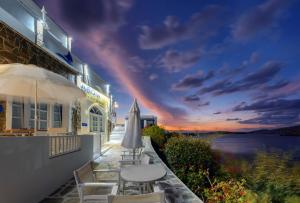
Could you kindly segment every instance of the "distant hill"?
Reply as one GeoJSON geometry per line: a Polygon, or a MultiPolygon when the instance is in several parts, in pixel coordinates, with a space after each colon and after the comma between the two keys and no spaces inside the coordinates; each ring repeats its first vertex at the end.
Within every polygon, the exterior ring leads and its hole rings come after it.
{"type": "Polygon", "coordinates": [[[267,130],[268,129],[262,130],[258,130],[249,132],[249,133],[253,133],[268,134],[279,134],[283,136],[300,136],[300,125],[298,125],[296,126],[288,127],[275,129],[267,130]]]}
{"type": "Polygon", "coordinates": [[[192,136],[201,136],[214,135],[219,136],[217,135],[234,134],[249,134],[253,133],[262,134],[278,134],[284,136],[300,136],[300,125],[296,125],[298,126],[287,127],[274,129],[264,129],[246,132],[239,132],[221,131],[204,132],[190,131],[169,131],[171,134],[171,132],[175,132],[183,135],[192,136]]]}

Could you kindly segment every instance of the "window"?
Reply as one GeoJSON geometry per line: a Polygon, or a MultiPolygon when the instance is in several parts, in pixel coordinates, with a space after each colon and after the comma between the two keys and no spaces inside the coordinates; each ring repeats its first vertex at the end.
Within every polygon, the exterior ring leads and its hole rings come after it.
{"type": "Polygon", "coordinates": [[[53,107],[53,128],[61,128],[62,126],[62,105],[58,104],[55,104],[53,107]]]}
{"type": "MultiPolygon", "coordinates": [[[[40,103],[42,104],[38,104],[37,107],[38,124],[37,129],[40,130],[46,130],[47,128],[47,116],[48,118],[47,111],[47,104],[40,103]]],[[[30,119],[29,124],[30,128],[34,128],[34,123],[35,109],[35,105],[33,104],[31,104],[30,117],[30,119]]]]}
{"type": "Polygon", "coordinates": [[[90,111],[90,131],[93,132],[102,132],[104,131],[103,126],[103,117],[101,111],[97,108],[96,107],[92,107],[90,111]]]}
{"type": "Polygon", "coordinates": [[[18,102],[13,102],[12,105],[12,129],[21,129],[23,126],[23,104],[18,102]]]}

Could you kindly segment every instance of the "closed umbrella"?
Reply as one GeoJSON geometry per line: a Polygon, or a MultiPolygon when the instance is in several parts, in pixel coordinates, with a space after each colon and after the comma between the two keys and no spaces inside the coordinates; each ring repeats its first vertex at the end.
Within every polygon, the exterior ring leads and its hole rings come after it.
{"type": "Polygon", "coordinates": [[[49,101],[65,103],[69,103],[74,101],[85,96],[83,92],[74,84],[70,81],[60,75],[40,67],[33,65],[15,64],[4,64],[0,65],[0,94],[5,95],[13,96],[35,98],[35,133],[37,129],[37,105],[38,101],[49,101]]]}
{"type": "Polygon", "coordinates": [[[133,159],[135,155],[135,149],[142,147],[141,127],[140,118],[140,111],[137,102],[137,100],[135,99],[131,107],[129,112],[127,126],[126,128],[124,137],[122,141],[121,146],[122,146],[129,149],[133,149],[133,159]]]}

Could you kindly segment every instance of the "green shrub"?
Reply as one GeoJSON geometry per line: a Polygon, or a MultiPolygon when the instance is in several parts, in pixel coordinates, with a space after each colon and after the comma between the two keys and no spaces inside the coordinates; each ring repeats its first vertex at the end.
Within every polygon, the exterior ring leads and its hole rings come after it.
{"type": "Polygon", "coordinates": [[[166,141],[167,140],[165,135],[166,133],[164,129],[158,126],[154,125],[152,126],[150,126],[143,129],[143,136],[150,136],[152,141],[154,144],[155,145],[160,148],[163,148],[166,141]]]}
{"type": "Polygon", "coordinates": [[[181,137],[179,138],[170,138],[167,143],[165,147],[165,153],[168,163],[173,170],[179,169],[183,169],[185,171],[197,171],[201,170],[206,171],[208,168],[212,174],[215,168],[213,158],[213,154],[211,150],[210,145],[206,142],[200,139],[186,138],[181,137]]]}
{"type": "Polygon", "coordinates": [[[203,199],[203,193],[205,188],[210,187],[210,184],[207,177],[207,174],[201,170],[197,171],[191,171],[185,174],[183,179],[187,179],[184,181],[193,192],[197,195],[203,199]]]}
{"type": "Polygon", "coordinates": [[[274,152],[272,153],[258,153],[255,160],[253,164],[249,166],[248,172],[244,174],[247,180],[248,184],[252,190],[258,193],[263,193],[267,194],[270,198],[272,202],[285,202],[287,197],[294,196],[300,196],[300,169],[299,164],[292,163],[290,159],[289,155],[278,152],[274,152]]]}
{"type": "Polygon", "coordinates": [[[300,201],[300,197],[298,196],[290,196],[292,197],[288,197],[285,199],[285,203],[299,203],[300,201]]]}
{"type": "Polygon", "coordinates": [[[207,189],[205,189],[206,202],[209,203],[239,203],[250,202],[248,201],[247,200],[248,196],[247,195],[248,192],[244,185],[245,181],[244,180],[240,181],[230,180],[228,181],[223,181],[214,183],[211,188],[207,189]]]}

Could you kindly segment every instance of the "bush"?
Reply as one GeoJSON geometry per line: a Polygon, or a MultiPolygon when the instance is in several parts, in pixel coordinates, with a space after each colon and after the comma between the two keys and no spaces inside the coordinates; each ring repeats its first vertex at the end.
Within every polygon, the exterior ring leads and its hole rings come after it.
{"type": "Polygon", "coordinates": [[[185,138],[182,137],[178,138],[170,138],[167,143],[165,147],[165,153],[168,163],[175,172],[178,169],[183,169],[185,172],[190,171],[197,171],[201,170],[206,171],[208,168],[210,171],[210,173],[214,173],[215,168],[215,164],[213,160],[213,154],[209,144],[203,140],[190,138],[185,138]]]}
{"type": "Polygon", "coordinates": [[[143,136],[150,136],[152,141],[155,146],[153,147],[163,148],[166,141],[167,140],[165,135],[166,133],[164,129],[158,126],[154,125],[152,126],[150,126],[143,129],[143,136]]]}
{"type": "Polygon", "coordinates": [[[264,193],[270,197],[271,202],[285,202],[287,197],[294,196],[294,200],[298,196],[300,196],[300,169],[299,164],[291,163],[290,157],[286,154],[282,154],[279,152],[275,152],[271,153],[258,153],[253,165],[249,165],[248,171],[244,174],[247,179],[247,182],[252,190],[258,193],[264,193]]]}
{"type": "Polygon", "coordinates": [[[204,171],[200,170],[198,171],[191,171],[186,174],[183,175],[186,176],[182,179],[186,179],[185,182],[188,186],[195,194],[203,199],[203,193],[205,188],[210,187],[210,185],[209,181],[207,177],[207,175],[204,171]]]}
{"type": "Polygon", "coordinates": [[[230,180],[228,181],[223,181],[214,183],[211,188],[207,189],[205,189],[206,202],[209,203],[237,203],[250,202],[248,201],[247,200],[247,195],[248,191],[247,190],[244,186],[245,182],[244,180],[240,181],[230,180]]]}

